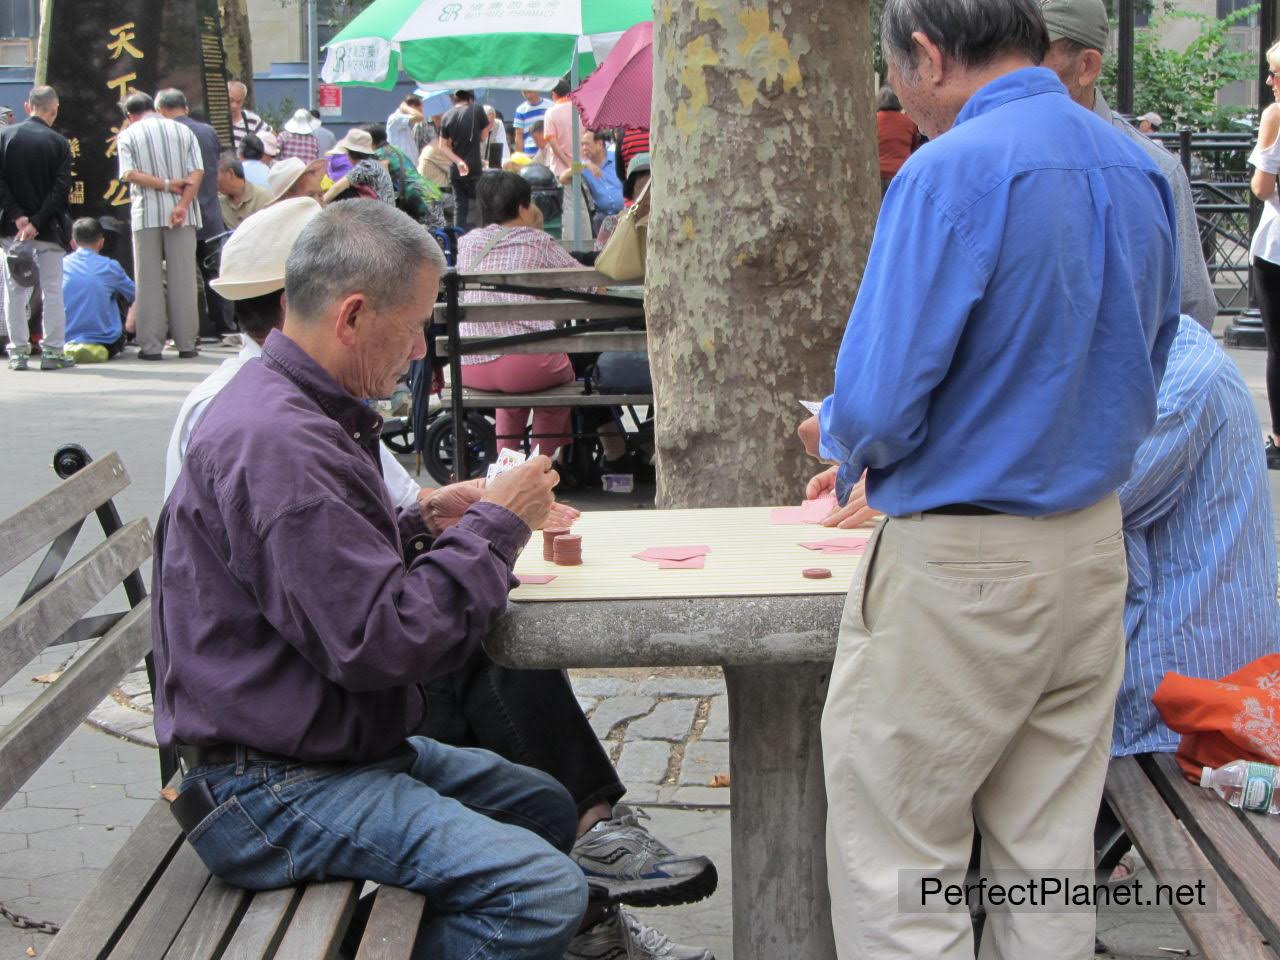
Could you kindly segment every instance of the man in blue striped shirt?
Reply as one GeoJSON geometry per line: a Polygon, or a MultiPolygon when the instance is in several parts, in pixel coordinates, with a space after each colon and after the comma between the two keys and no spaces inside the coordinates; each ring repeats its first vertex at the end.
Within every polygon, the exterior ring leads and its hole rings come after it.
{"type": "Polygon", "coordinates": [[[535,90],[525,90],[521,92],[525,99],[515,110],[513,126],[521,138],[521,145],[526,155],[534,158],[541,148],[532,135],[532,129],[537,122],[544,120],[545,114],[552,104],[543,98],[542,94],[535,90]]]}
{"type": "MultiPolygon", "coordinates": [[[[847,483],[867,471],[868,502],[890,516],[877,532],[846,605],[821,728],[828,803],[827,861],[837,951],[842,958],[960,960],[974,956],[968,912],[921,900],[925,880],[962,883],[977,822],[983,836],[983,868],[1040,876],[1092,869],[1093,832],[1109,755],[1115,699],[1124,666],[1125,548],[1117,489],[1130,475],[1135,454],[1156,423],[1156,393],[1177,325],[1180,290],[1173,198],[1167,183],[1144,152],[1096,116],[1075,105],[1054,73],[1039,67],[1049,40],[1036,0],[885,0],[881,36],[890,83],[930,141],[906,162],[887,193],[820,423],[802,431],[847,483]]],[[[1091,913],[990,913],[984,957],[1087,957],[1094,946],[1091,913]]]]}
{"type": "Polygon", "coordinates": [[[1280,651],[1280,610],[1277,606],[1275,529],[1265,457],[1257,441],[1259,423],[1250,392],[1234,363],[1193,318],[1183,315],[1159,392],[1157,427],[1139,449],[1131,478],[1120,489],[1129,573],[1124,616],[1127,643],[1125,672],[1116,710],[1112,752],[1115,756],[1176,750],[1180,737],[1163,723],[1150,699],[1167,671],[1200,678],[1220,678],[1262,656],[1280,651]]]}

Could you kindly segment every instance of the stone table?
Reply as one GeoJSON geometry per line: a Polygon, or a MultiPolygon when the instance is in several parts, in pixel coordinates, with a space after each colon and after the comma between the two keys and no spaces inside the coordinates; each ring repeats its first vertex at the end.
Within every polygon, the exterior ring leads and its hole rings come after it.
{"type": "MultiPolygon", "coordinates": [[[[711,544],[707,566],[728,565],[727,546],[717,550],[716,524],[703,524],[703,518],[728,511],[646,511],[585,515],[573,530],[584,535],[584,567],[567,571],[542,562],[540,533],[517,565],[517,573],[559,572],[571,582],[552,589],[524,585],[485,645],[498,663],[521,668],[570,668],[716,665],[724,668],[730,711],[731,830],[733,869],[733,935],[735,960],[831,960],[835,958],[825,864],[825,793],[819,725],[846,587],[857,560],[839,560],[802,551],[794,559],[787,547],[775,544],[766,555],[781,587],[795,591],[793,559],[807,566],[828,566],[839,575],[823,583],[824,593],[807,594],[600,599],[600,582],[617,583],[618,556],[651,545],[656,522],[673,531],[667,543],[711,544]],[[604,553],[600,576],[592,575],[593,549],[604,553]],[[644,524],[648,541],[634,538],[635,526],[644,524]]],[[[668,571],[651,575],[636,561],[637,594],[656,584],[656,592],[670,592],[672,582],[696,591],[699,582],[669,579],[700,571],[668,571]]],[[[766,535],[776,540],[824,539],[833,531],[796,527],[786,532],[774,528],[766,535]]],[[[767,522],[767,511],[743,511],[749,529],[767,522]]]]}

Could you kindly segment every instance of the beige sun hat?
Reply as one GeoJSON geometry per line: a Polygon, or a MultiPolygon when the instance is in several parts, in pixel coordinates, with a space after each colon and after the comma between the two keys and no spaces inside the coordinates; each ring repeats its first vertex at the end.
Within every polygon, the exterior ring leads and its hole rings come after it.
{"type": "Polygon", "coordinates": [[[224,298],[232,301],[248,299],[284,290],[287,257],[299,235],[312,218],[321,212],[322,208],[313,198],[301,197],[282,201],[252,214],[235,231],[221,252],[221,275],[210,283],[213,289],[224,298]]]}
{"type": "Polygon", "coordinates": [[[270,157],[278,156],[281,148],[278,140],[273,132],[266,130],[260,130],[256,134],[262,142],[264,150],[264,154],[270,157]]]}
{"type": "Polygon", "coordinates": [[[268,172],[268,187],[272,195],[272,203],[279,201],[308,169],[308,164],[299,157],[290,157],[276,163],[271,166],[268,172]]]}
{"type": "Polygon", "coordinates": [[[298,108],[290,119],[284,126],[284,130],[291,133],[302,135],[313,134],[321,125],[321,121],[315,117],[305,108],[298,108]]]}
{"type": "Polygon", "coordinates": [[[327,155],[337,155],[348,151],[373,156],[377,153],[370,132],[357,128],[349,131],[346,136],[327,152],[327,155]]]}

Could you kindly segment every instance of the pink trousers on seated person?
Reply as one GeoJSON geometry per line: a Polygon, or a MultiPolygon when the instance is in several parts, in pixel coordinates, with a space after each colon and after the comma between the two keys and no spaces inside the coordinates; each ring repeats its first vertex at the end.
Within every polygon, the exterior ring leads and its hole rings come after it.
{"type": "MultiPolygon", "coordinates": [[[[576,376],[567,354],[506,355],[483,363],[465,364],[462,369],[462,383],[468,388],[507,393],[532,393],[573,382],[576,376]]],[[[540,445],[542,454],[552,456],[558,447],[570,442],[571,408],[567,407],[533,408],[533,445],[540,445]]],[[[496,412],[497,448],[519,448],[531,408],[501,407],[496,412]]]]}

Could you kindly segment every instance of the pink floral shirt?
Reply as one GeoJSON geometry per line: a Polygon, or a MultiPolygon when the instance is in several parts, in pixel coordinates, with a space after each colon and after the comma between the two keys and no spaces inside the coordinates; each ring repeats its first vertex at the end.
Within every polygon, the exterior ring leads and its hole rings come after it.
{"type": "MultiPolygon", "coordinates": [[[[505,227],[496,224],[467,232],[458,242],[458,270],[463,273],[478,272],[515,272],[537,269],[577,268],[582,266],[547,233],[528,227],[505,227]],[[499,237],[486,254],[485,249],[495,237],[499,237]]],[[[554,321],[524,321],[515,320],[493,323],[460,323],[460,335],[465,336],[499,337],[555,328],[554,321]]],[[[480,291],[462,293],[463,303],[536,302],[538,298],[525,295],[480,291]]],[[[497,355],[466,355],[461,362],[465,364],[483,363],[498,359],[497,355]]]]}

